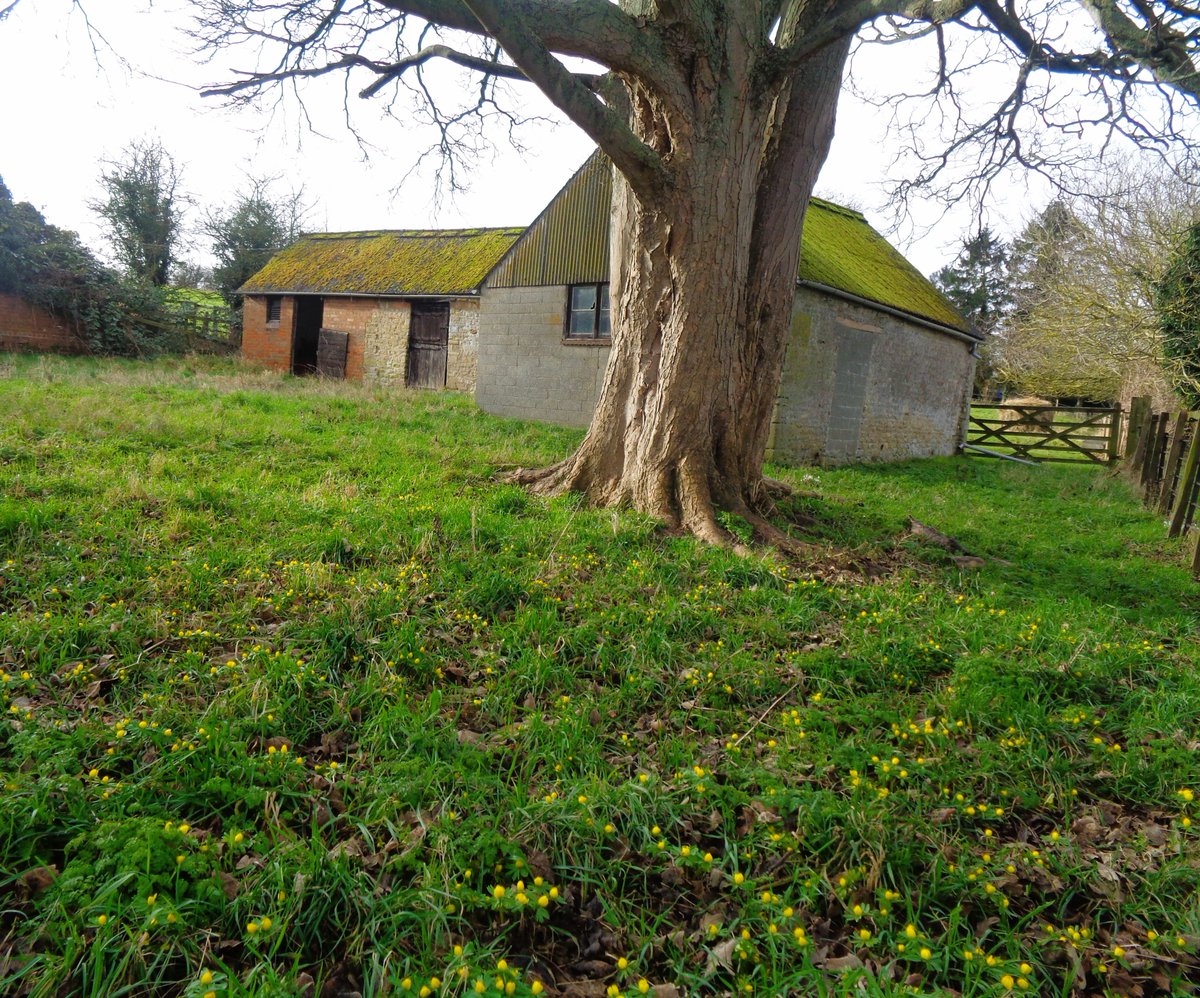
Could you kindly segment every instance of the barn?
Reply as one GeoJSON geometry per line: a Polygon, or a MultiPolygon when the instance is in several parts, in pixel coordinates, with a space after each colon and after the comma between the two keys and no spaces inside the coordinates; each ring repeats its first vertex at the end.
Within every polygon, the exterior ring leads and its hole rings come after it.
{"type": "MultiPolygon", "coordinates": [[[[830,465],[955,453],[964,434],[979,336],[933,285],[855,211],[814,198],[806,218],[788,350],[774,420],[769,458],[782,463],[830,465]]],[[[481,408],[495,414],[572,425],[587,425],[598,397],[609,352],[608,285],[611,164],[599,152],[591,157],[492,269],[482,284],[476,399],[481,408]]]]}
{"type": "Polygon", "coordinates": [[[441,230],[390,230],[311,234],[276,255],[240,289],[244,297],[242,353],[248,359],[298,375],[319,374],[388,386],[475,390],[481,281],[523,231],[520,227],[441,230]]]}

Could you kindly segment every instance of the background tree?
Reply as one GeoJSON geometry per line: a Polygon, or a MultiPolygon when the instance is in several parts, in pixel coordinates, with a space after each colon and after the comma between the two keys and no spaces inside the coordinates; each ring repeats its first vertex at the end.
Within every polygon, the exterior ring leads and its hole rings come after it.
{"type": "Polygon", "coordinates": [[[1200,407],[1200,222],[1190,225],[1183,245],[1161,279],[1156,283],[1154,305],[1163,339],[1163,348],[1169,374],[1178,395],[1189,408],[1200,407]]]}
{"type": "Polygon", "coordinates": [[[202,224],[203,232],[212,239],[212,252],[217,261],[212,273],[213,286],[222,293],[230,307],[240,312],[242,300],[235,292],[277,252],[293,242],[299,235],[308,210],[302,190],[277,195],[273,189],[278,178],[249,177],[245,188],[236,195],[231,205],[209,211],[202,224]]]}
{"type": "Polygon", "coordinates": [[[939,270],[931,278],[934,283],[985,338],[979,349],[980,357],[976,365],[974,386],[977,396],[985,393],[995,379],[996,365],[994,354],[995,335],[1011,308],[1012,298],[1009,282],[1007,243],[996,237],[986,225],[974,235],[966,238],[954,263],[939,270]]]}
{"type": "Polygon", "coordinates": [[[1159,405],[1172,405],[1172,385],[1178,378],[1167,373],[1155,288],[1178,251],[1189,226],[1200,214],[1200,188],[1171,169],[1150,169],[1143,163],[1123,162],[1098,175],[1073,199],[1054,202],[1015,240],[1012,256],[1014,308],[1002,338],[1002,374],[1022,391],[1041,395],[1081,397],[1096,400],[1127,399],[1135,394],[1151,394],[1159,405]]]}
{"type": "MultiPolygon", "coordinates": [[[[589,430],[575,453],[556,466],[518,476],[542,492],[579,490],[598,503],[625,503],[717,543],[731,540],[717,521],[714,505],[747,518],[761,538],[787,542],[763,516],[763,463],[790,324],[803,215],[831,139],[843,72],[855,33],[868,24],[888,41],[925,38],[937,46],[938,72],[929,93],[945,102],[945,147],[917,180],[933,181],[958,154],[983,148],[972,174],[985,184],[1011,163],[1049,168],[1059,161],[1052,144],[1022,141],[1034,117],[1078,134],[1096,121],[1147,141],[1161,137],[1152,123],[1170,111],[1189,121],[1200,86],[1195,63],[1200,13],[1178,3],[1111,0],[1050,0],[1019,6],[985,0],[620,0],[370,0],[350,5],[331,0],[202,0],[198,35],[210,46],[261,52],[260,67],[213,92],[248,101],[276,83],[337,71],[364,75],[363,97],[405,86],[428,97],[422,74],[432,60],[446,60],[478,76],[473,106],[449,116],[434,112],[446,150],[474,111],[496,113],[499,80],[529,80],[603,149],[615,166],[611,252],[613,344],[603,386],[589,430]],[[955,98],[963,63],[953,48],[960,42],[979,53],[972,61],[1007,64],[1011,83],[981,115],[955,98]],[[1053,92],[1059,76],[1087,81],[1077,101],[1095,100],[1095,113],[1053,92]]],[[[920,90],[916,82],[899,79],[896,91],[920,90]]]]}
{"type": "Polygon", "coordinates": [[[181,172],[174,159],[157,139],[133,141],[117,160],[106,164],[98,180],[105,196],[89,205],[107,224],[115,258],[129,276],[156,286],[167,285],[183,225],[183,197],[181,193],[181,172]]]}

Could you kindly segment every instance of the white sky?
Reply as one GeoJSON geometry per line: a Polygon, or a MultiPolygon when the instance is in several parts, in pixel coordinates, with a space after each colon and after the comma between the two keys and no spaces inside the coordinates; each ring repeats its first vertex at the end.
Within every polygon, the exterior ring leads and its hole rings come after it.
{"type": "MultiPolygon", "coordinates": [[[[353,125],[373,146],[366,158],[346,125],[340,74],[300,84],[313,130],[304,122],[299,103],[289,98],[271,114],[227,110],[196,92],[200,85],[230,80],[230,68],[245,68],[231,53],[218,54],[210,65],[200,65],[179,29],[188,23],[186,0],[87,0],[85,8],[110,47],[95,54],[82,16],[69,0],[23,0],[0,28],[0,173],[17,200],[31,201],[53,224],[78,231],[91,246],[104,250],[103,235],[86,203],[99,195],[96,179],[104,159],[115,158],[131,140],[156,136],[184,168],[184,185],[199,207],[218,206],[240,186],[246,174],[278,175],[305,189],[314,209],[307,227],[322,230],[527,224],[591,151],[590,141],[571,124],[528,126],[521,136],[528,152],[520,154],[499,139],[492,160],[480,162],[467,193],[439,206],[433,202],[430,170],[397,185],[429,138],[411,125],[385,116],[377,101],[349,100],[353,125]]],[[[839,129],[817,191],[862,209],[877,228],[890,231],[899,221],[885,209],[886,176],[896,147],[877,111],[846,95],[839,111],[839,129]]],[[[971,220],[965,210],[944,217],[930,204],[902,223],[892,238],[926,274],[952,259],[971,220]]],[[[1013,235],[1051,196],[1044,184],[1005,186],[988,219],[1003,235],[1013,235]]],[[[870,64],[859,70],[884,77],[901,70],[912,77],[910,44],[873,49],[870,64]]],[[[530,113],[556,114],[532,88],[520,88],[530,113]]],[[[199,236],[184,256],[203,261],[207,249],[199,236]]]]}

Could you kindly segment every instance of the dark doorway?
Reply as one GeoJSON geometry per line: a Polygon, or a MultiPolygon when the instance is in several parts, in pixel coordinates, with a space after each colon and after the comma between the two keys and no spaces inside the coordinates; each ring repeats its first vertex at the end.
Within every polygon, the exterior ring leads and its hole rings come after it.
{"type": "Polygon", "coordinates": [[[295,299],[295,313],[292,364],[291,370],[294,375],[303,376],[316,374],[318,369],[318,353],[320,329],[323,321],[323,298],[316,296],[302,296],[295,299]]]}
{"type": "Polygon", "coordinates": [[[408,387],[445,388],[447,372],[449,302],[412,302],[408,346],[406,383],[408,387]]]}

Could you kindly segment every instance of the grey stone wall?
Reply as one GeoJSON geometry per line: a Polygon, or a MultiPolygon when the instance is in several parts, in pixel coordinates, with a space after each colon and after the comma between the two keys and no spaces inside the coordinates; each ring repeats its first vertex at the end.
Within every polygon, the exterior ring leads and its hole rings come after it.
{"type": "Polygon", "coordinates": [[[564,322],[567,290],[564,286],[485,288],[481,299],[476,400],[483,410],[500,415],[539,420],[566,425],[587,425],[598,396],[610,349],[593,343],[564,342],[564,322]]]}
{"type": "Polygon", "coordinates": [[[364,326],[363,379],[365,383],[385,387],[405,387],[407,354],[411,314],[410,303],[404,300],[375,300],[375,309],[366,315],[364,326]]]}
{"type": "Polygon", "coordinates": [[[448,336],[447,377],[446,387],[452,390],[472,392],[476,389],[478,361],[479,303],[477,299],[455,299],[450,302],[448,336]]]}
{"type": "MultiPolygon", "coordinates": [[[[838,464],[954,453],[962,437],[974,365],[967,343],[877,311],[807,289],[797,291],[793,325],[772,432],[770,459],[786,464],[838,464]]],[[[496,414],[568,425],[587,425],[599,394],[609,349],[562,342],[566,288],[556,286],[529,288],[484,288],[480,310],[479,368],[476,396],[480,408],[496,414]]]]}
{"type": "Polygon", "coordinates": [[[798,291],[793,314],[793,335],[789,343],[773,430],[772,459],[785,464],[839,464],[953,454],[962,438],[975,364],[968,343],[892,316],[805,288],[798,291]]]}

